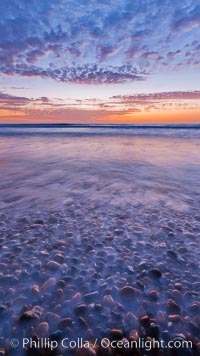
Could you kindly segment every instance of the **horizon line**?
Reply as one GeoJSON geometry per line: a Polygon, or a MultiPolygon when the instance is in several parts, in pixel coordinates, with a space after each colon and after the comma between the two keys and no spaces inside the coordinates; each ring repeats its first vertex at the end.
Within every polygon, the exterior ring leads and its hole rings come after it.
{"type": "Polygon", "coordinates": [[[198,124],[128,124],[124,123],[116,124],[102,124],[72,123],[0,123],[0,127],[57,127],[55,126],[64,127],[72,127],[77,128],[81,127],[86,128],[136,128],[179,128],[199,128],[200,130],[200,123],[198,124]]]}

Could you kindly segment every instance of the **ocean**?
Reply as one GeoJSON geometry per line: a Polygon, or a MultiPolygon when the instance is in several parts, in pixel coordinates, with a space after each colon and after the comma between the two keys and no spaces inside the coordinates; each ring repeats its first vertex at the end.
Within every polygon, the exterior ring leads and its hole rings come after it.
{"type": "Polygon", "coordinates": [[[21,210],[29,208],[45,208],[50,205],[60,207],[69,200],[90,200],[98,204],[105,205],[143,204],[151,206],[163,204],[181,209],[191,208],[196,202],[199,190],[200,173],[199,169],[200,161],[200,130],[192,127],[188,128],[178,127],[174,129],[163,127],[150,128],[127,126],[103,126],[53,125],[0,125],[0,163],[1,171],[0,180],[1,208],[7,207],[21,210]]]}
{"type": "MultiPolygon", "coordinates": [[[[198,322],[200,274],[199,269],[200,207],[200,127],[170,126],[156,127],[73,125],[0,125],[0,258],[1,336],[1,346],[8,348],[11,355],[25,354],[22,339],[37,337],[60,341],[67,337],[72,341],[80,338],[89,343],[97,337],[98,342],[104,338],[111,340],[115,337],[128,338],[136,335],[141,338],[152,337],[165,342],[176,340],[179,333],[179,340],[192,340],[188,356],[197,343],[199,329],[198,322]],[[8,341],[18,339],[18,348],[8,347],[8,341]]],[[[65,355],[71,355],[73,350],[65,350],[65,355]]],[[[140,350],[142,355],[146,355],[145,350],[140,350]]]]}

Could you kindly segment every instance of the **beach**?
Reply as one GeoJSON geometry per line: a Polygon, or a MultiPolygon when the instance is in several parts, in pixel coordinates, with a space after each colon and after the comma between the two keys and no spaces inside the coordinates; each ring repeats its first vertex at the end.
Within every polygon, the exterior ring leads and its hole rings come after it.
{"type": "Polygon", "coordinates": [[[200,309],[199,293],[200,285],[199,260],[200,212],[200,130],[183,128],[173,129],[106,127],[102,128],[88,127],[31,127],[20,128],[12,126],[0,128],[0,315],[0,355],[98,355],[199,355],[200,309]],[[143,344],[138,347],[105,346],[101,344],[102,339],[127,342],[143,340],[143,344]],[[190,341],[189,347],[183,346],[176,348],[162,347],[162,341],[165,346],[171,341],[182,343],[190,341]],[[158,340],[161,344],[148,351],[144,341],[158,340]],[[45,346],[48,340],[59,343],[54,351],[45,346]],[[36,346],[30,340],[39,342],[36,346]],[[22,343],[26,337],[27,343],[22,343]]]}

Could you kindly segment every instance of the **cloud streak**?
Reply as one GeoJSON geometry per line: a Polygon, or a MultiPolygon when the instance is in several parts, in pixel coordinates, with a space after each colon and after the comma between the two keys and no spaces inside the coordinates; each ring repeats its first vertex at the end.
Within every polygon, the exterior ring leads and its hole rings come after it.
{"type": "Polygon", "coordinates": [[[73,121],[73,115],[80,117],[82,112],[84,118],[86,115],[100,118],[101,116],[106,114],[109,115],[113,114],[121,116],[129,114],[134,115],[136,113],[160,112],[164,110],[177,112],[181,110],[200,110],[200,91],[177,91],[175,92],[165,92],[144,94],[124,95],[116,95],[111,97],[106,100],[95,99],[76,100],[68,99],[64,100],[58,99],[50,99],[46,97],[41,97],[36,99],[11,95],[0,92],[0,116],[5,111],[15,112],[20,115],[20,112],[28,118],[40,117],[44,121],[56,116],[62,120],[65,114],[66,120],[73,121]]]}
{"type": "Polygon", "coordinates": [[[97,64],[89,65],[78,66],[68,67],[62,67],[58,69],[54,69],[50,68],[44,69],[31,65],[24,64],[20,65],[9,66],[5,65],[1,67],[2,73],[13,76],[14,75],[19,75],[29,77],[38,77],[52,79],[62,82],[81,84],[115,84],[124,83],[130,81],[140,81],[145,79],[148,74],[144,71],[142,72],[138,72],[137,69],[129,65],[115,66],[110,65],[106,67],[100,66],[95,65],[97,64]]]}
{"type": "Polygon", "coordinates": [[[176,100],[200,100],[200,91],[174,91],[170,92],[164,92],[152,93],[144,94],[124,95],[120,95],[112,96],[112,99],[116,99],[119,102],[124,104],[138,102],[155,101],[176,100]]]}

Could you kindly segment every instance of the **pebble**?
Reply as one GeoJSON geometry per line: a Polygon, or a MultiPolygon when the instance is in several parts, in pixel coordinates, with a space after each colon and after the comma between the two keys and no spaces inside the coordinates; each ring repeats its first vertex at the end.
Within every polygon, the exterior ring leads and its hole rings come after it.
{"type": "Polygon", "coordinates": [[[38,327],[38,330],[39,334],[43,336],[47,334],[49,330],[49,326],[48,322],[41,322],[38,327]]]}
{"type": "Polygon", "coordinates": [[[178,257],[178,255],[175,251],[169,250],[167,251],[167,255],[173,259],[175,259],[175,261],[178,257]]]}
{"type": "Polygon", "coordinates": [[[36,219],[34,222],[34,224],[39,225],[44,225],[44,221],[41,219],[36,219]]]}
{"type": "Polygon", "coordinates": [[[58,288],[60,289],[56,290],[56,298],[61,300],[64,299],[64,293],[62,288],[58,288]]]}
{"type": "Polygon", "coordinates": [[[72,319],[68,317],[69,318],[65,318],[61,320],[58,324],[58,328],[61,329],[65,329],[66,327],[70,327],[72,324],[72,319]]]}
{"type": "Polygon", "coordinates": [[[2,316],[8,313],[8,309],[6,305],[1,304],[0,307],[0,316],[2,316]]]}
{"type": "Polygon", "coordinates": [[[46,268],[51,271],[55,271],[59,269],[61,265],[57,262],[55,261],[50,261],[46,264],[46,268]]]}
{"type": "Polygon", "coordinates": [[[140,290],[137,289],[130,286],[126,286],[122,287],[119,291],[119,296],[120,296],[122,300],[130,299],[134,298],[133,299],[137,298],[140,294],[140,290]]]}
{"type": "Polygon", "coordinates": [[[179,317],[181,316],[176,314],[174,315],[169,315],[168,317],[170,321],[174,323],[178,323],[182,321],[181,317],[179,317]]]}
{"type": "Polygon", "coordinates": [[[111,337],[115,340],[121,339],[123,338],[123,334],[122,330],[118,329],[113,329],[115,328],[111,329],[110,333],[111,337]]]}
{"type": "Polygon", "coordinates": [[[182,293],[178,290],[172,290],[171,295],[172,299],[176,301],[177,303],[181,303],[183,299],[182,293]]]}
{"type": "Polygon", "coordinates": [[[160,334],[159,328],[157,324],[152,322],[153,323],[150,323],[146,329],[146,335],[156,340],[160,339],[159,338],[159,334],[160,334]]]}
{"type": "Polygon", "coordinates": [[[106,307],[109,307],[110,308],[115,305],[115,302],[111,295],[105,295],[103,299],[103,300],[102,304],[106,307]]]}
{"type": "Polygon", "coordinates": [[[150,316],[147,314],[143,314],[145,315],[141,315],[139,319],[141,325],[145,327],[148,325],[149,325],[149,324],[151,320],[150,316]]]}
{"type": "Polygon", "coordinates": [[[48,312],[44,314],[43,318],[51,324],[56,325],[60,322],[61,318],[59,315],[51,312],[48,312]]]}
{"type": "Polygon", "coordinates": [[[74,308],[74,310],[75,314],[79,316],[82,316],[86,314],[88,308],[86,304],[80,304],[78,305],[74,308]]]}
{"type": "Polygon", "coordinates": [[[54,217],[56,216],[52,214],[50,215],[48,220],[50,224],[56,224],[58,221],[56,217],[54,217]]]}
{"type": "Polygon", "coordinates": [[[159,278],[157,279],[161,278],[162,274],[160,270],[156,268],[151,269],[149,271],[149,275],[155,278],[159,278]]]}
{"type": "Polygon", "coordinates": [[[60,330],[56,330],[56,331],[51,333],[49,337],[50,340],[53,340],[58,341],[62,339],[63,335],[62,331],[60,330]]]}
{"type": "Polygon", "coordinates": [[[197,316],[200,312],[200,305],[198,303],[194,303],[192,304],[191,304],[188,308],[190,312],[196,314],[197,316]]]}
{"type": "Polygon", "coordinates": [[[40,290],[38,285],[34,285],[31,289],[32,293],[36,296],[39,296],[40,290]]]}
{"type": "Polygon", "coordinates": [[[173,300],[171,299],[169,299],[166,304],[167,311],[170,315],[172,312],[172,314],[176,313],[174,314],[180,314],[181,310],[180,306],[173,300]]]}
{"type": "Polygon", "coordinates": [[[156,290],[150,290],[147,294],[148,298],[152,301],[157,301],[159,299],[158,294],[156,290]]]}
{"type": "Polygon", "coordinates": [[[131,312],[129,312],[125,315],[124,320],[124,321],[127,326],[129,330],[132,329],[137,328],[138,326],[138,318],[131,312]]]}
{"type": "Polygon", "coordinates": [[[157,320],[159,324],[164,325],[166,321],[165,314],[164,315],[163,311],[159,310],[157,313],[157,320]]]}
{"type": "Polygon", "coordinates": [[[43,308],[39,306],[35,306],[31,309],[23,312],[23,313],[20,318],[20,321],[30,320],[33,319],[38,319],[36,320],[40,319],[40,318],[44,311],[44,308],[43,308]]]}
{"type": "Polygon", "coordinates": [[[46,281],[44,283],[41,287],[41,293],[44,293],[49,291],[53,289],[52,288],[56,285],[56,279],[52,277],[50,278],[46,281]]]}
{"type": "Polygon", "coordinates": [[[96,291],[83,295],[83,300],[87,303],[91,303],[96,301],[99,294],[98,291],[96,291]]]}
{"type": "Polygon", "coordinates": [[[192,321],[189,321],[188,326],[190,330],[194,336],[199,337],[200,335],[200,324],[199,326],[196,322],[192,321]]]}
{"type": "Polygon", "coordinates": [[[64,256],[60,254],[56,254],[54,258],[54,261],[60,264],[62,264],[64,261],[64,256]]]}
{"type": "Polygon", "coordinates": [[[25,216],[21,217],[17,220],[17,221],[22,224],[30,224],[30,218],[25,216]]]}

